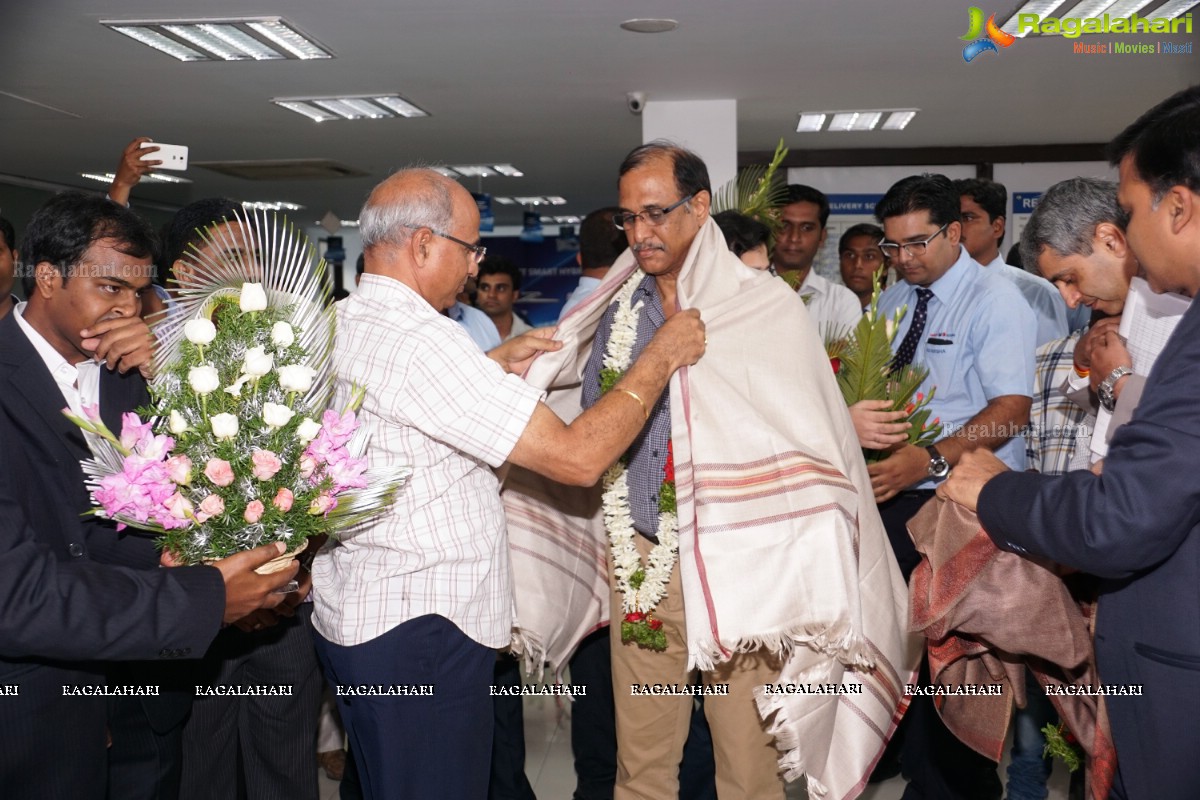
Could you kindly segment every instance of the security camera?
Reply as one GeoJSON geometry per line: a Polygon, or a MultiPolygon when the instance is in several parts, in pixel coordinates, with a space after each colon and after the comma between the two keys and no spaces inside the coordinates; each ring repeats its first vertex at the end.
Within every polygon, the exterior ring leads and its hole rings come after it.
{"type": "Polygon", "coordinates": [[[644,110],[646,102],[646,96],[644,92],[629,92],[626,96],[628,110],[633,114],[640,115],[644,110]]]}

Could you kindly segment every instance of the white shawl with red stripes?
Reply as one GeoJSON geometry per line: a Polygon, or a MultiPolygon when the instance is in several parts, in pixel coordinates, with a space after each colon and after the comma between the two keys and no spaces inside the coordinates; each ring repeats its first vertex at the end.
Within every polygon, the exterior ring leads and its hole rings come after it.
{"type": "MultiPolygon", "coordinates": [[[[718,227],[710,219],[694,240],[676,286],[679,308],[698,308],[707,327],[708,348],[700,362],[671,378],[671,408],[680,528],[680,562],[691,664],[705,670],[736,652],[764,648],[787,657],[780,679],[798,688],[759,692],[758,706],[782,751],[781,766],[788,779],[807,774],[810,795],[855,797],[907,705],[902,686],[911,681],[920,649],[905,631],[907,591],[888,545],[850,419],[814,325],[801,302],[783,282],[745,267],[727,248],[718,227]],[[835,694],[802,691],[830,685],[845,687],[835,694]]],[[[595,493],[568,491],[525,473],[510,474],[504,490],[516,586],[519,635],[533,656],[560,665],[582,635],[607,621],[607,546],[595,493]]],[[[600,316],[637,265],[627,250],[597,290],[563,320],[557,335],[565,348],[537,359],[526,377],[532,384],[551,389],[548,402],[564,417],[571,420],[579,410],[579,379],[600,316]]]]}

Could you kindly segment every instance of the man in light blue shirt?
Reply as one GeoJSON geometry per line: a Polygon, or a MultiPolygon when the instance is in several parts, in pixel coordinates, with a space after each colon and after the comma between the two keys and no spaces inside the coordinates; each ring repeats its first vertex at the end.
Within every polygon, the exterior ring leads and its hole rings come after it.
{"type": "Polygon", "coordinates": [[[581,268],[581,275],[578,285],[568,296],[559,316],[560,321],[570,311],[578,305],[599,286],[611,266],[626,247],[624,233],[613,223],[613,215],[621,210],[616,207],[605,207],[589,213],[580,224],[578,262],[581,268]]]}
{"type": "Polygon", "coordinates": [[[497,329],[491,320],[483,311],[457,301],[445,311],[446,316],[462,325],[466,330],[470,337],[484,353],[501,345],[501,339],[497,329]]]}
{"type": "MultiPolygon", "coordinates": [[[[888,316],[903,305],[908,309],[893,342],[893,368],[917,362],[930,370],[921,392],[936,391],[930,404],[931,418],[941,418],[944,436],[928,449],[901,443],[887,459],[869,466],[877,502],[901,571],[907,579],[919,560],[905,526],[964,453],[981,448],[992,450],[1014,470],[1024,470],[1023,428],[1028,424],[1033,384],[1036,321],[1032,310],[1012,283],[973,260],[961,244],[962,226],[958,188],[943,175],[921,175],[903,179],[891,188],[875,209],[885,234],[880,246],[902,280],[882,293],[878,310],[888,316]]],[[[912,704],[903,728],[901,760],[910,783],[904,796],[974,799],[1000,797],[995,765],[956,740],[945,730],[929,698],[917,697],[912,704]]],[[[927,668],[922,666],[922,680],[928,682],[927,668]]]]}

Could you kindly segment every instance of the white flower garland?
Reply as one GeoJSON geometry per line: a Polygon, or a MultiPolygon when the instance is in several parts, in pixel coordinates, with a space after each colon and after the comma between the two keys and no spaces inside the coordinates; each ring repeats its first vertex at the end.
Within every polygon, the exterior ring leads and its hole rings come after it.
{"type": "MultiPolygon", "coordinates": [[[[603,513],[612,551],[617,588],[622,593],[624,612],[650,614],[665,595],[667,583],[678,557],[678,519],[675,513],[659,512],[657,543],[652,549],[644,570],[635,542],[636,533],[630,508],[626,466],[619,461],[606,471],[603,481],[603,513]],[[631,586],[630,578],[641,568],[645,576],[637,590],[631,586]]],[[[631,364],[642,303],[631,306],[632,297],[645,274],[640,269],[635,271],[617,294],[617,307],[602,366],[624,374],[631,364]]]]}

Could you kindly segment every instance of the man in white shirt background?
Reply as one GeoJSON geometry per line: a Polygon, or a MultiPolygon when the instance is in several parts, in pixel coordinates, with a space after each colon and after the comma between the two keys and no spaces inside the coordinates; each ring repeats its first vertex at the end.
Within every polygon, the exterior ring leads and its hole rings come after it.
{"type": "Polygon", "coordinates": [[[962,222],[962,243],[971,257],[990,271],[996,272],[1016,286],[1037,317],[1036,345],[1040,346],[1046,342],[1065,337],[1069,333],[1066,305],[1056,288],[1048,281],[1023,269],[1006,264],[1000,253],[1000,244],[1004,237],[1006,222],[1007,190],[1004,185],[990,180],[977,178],[955,180],[955,186],[960,195],[962,222]]]}
{"type": "Polygon", "coordinates": [[[513,311],[513,305],[520,296],[521,272],[518,266],[507,259],[497,256],[488,256],[479,264],[477,305],[491,320],[498,332],[502,343],[533,329],[530,325],[513,311]]]}
{"type": "Polygon", "coordinates": [[[780,211],[781,226],[777,234],[771,261],[775,271],[797,290],[817,324],[821,335],[847,331],[857,323],[862,313],[862,308],[853,292],[820,276],[813,268],[815,260],[826,240],[826,225],[831,210],[826,195],[813,187],[800,184],[792,184],[787,187],[787,198],[780,211]]]}

